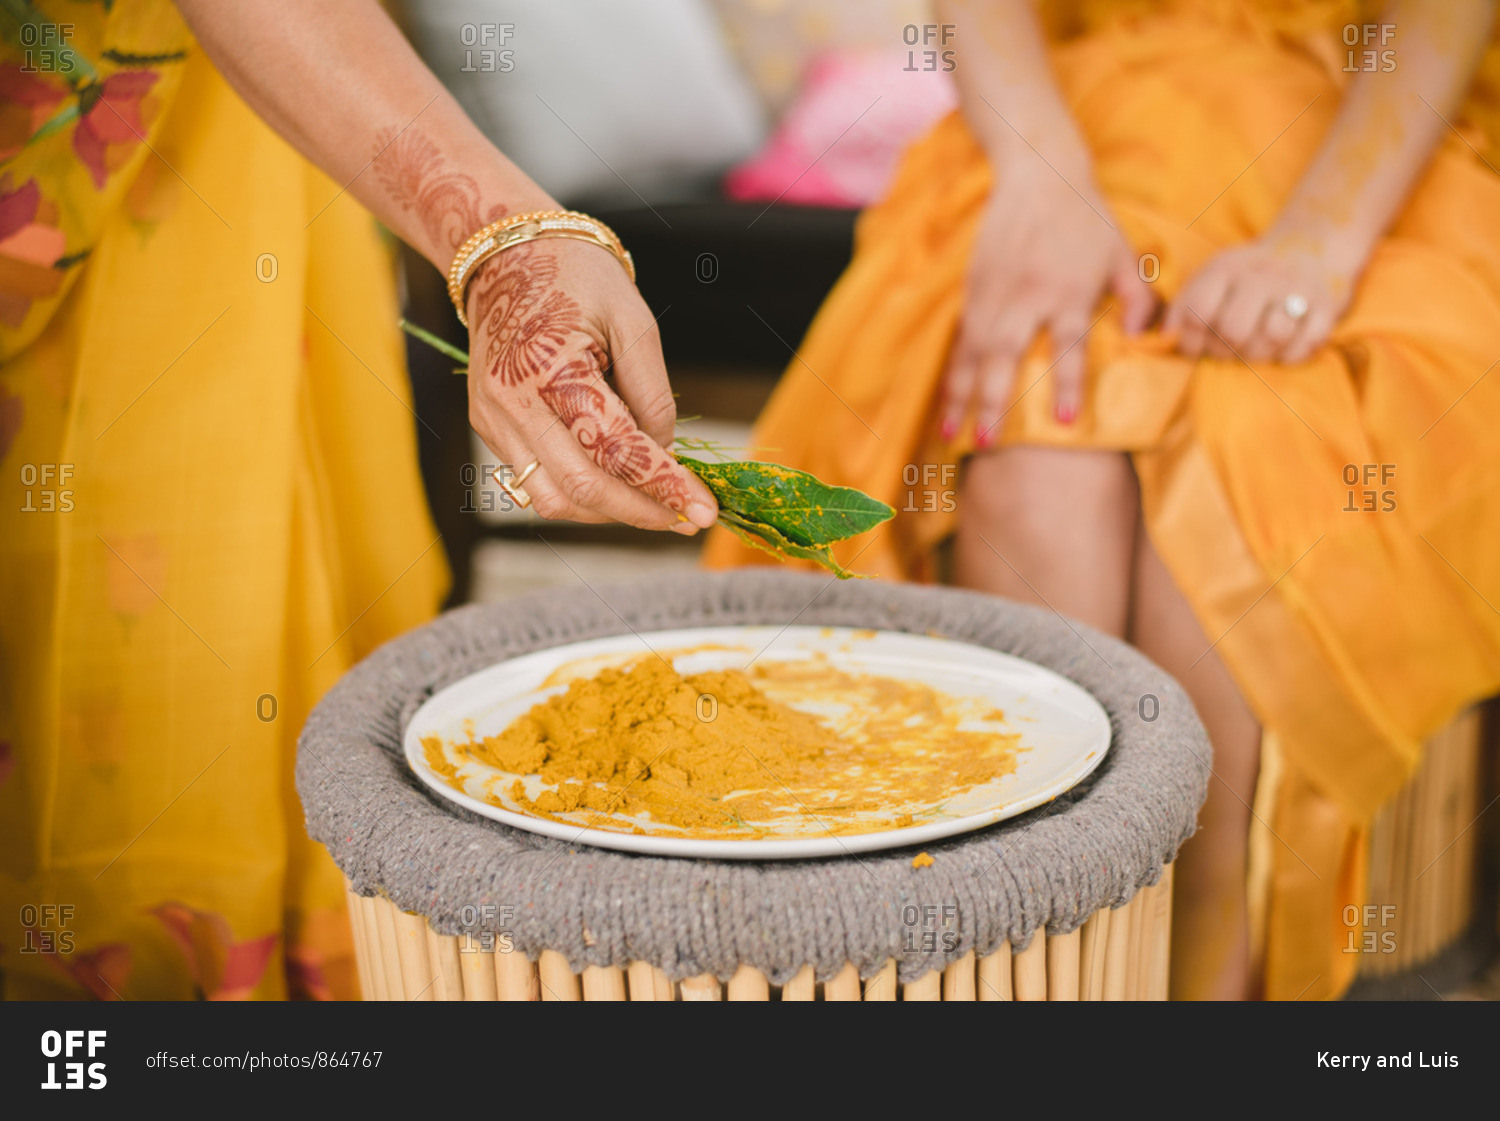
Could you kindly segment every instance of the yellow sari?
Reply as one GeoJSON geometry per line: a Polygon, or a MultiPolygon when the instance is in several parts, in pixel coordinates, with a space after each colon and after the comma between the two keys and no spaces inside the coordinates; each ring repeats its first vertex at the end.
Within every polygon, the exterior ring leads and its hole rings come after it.
{"type": "MultiPolygon", "coordinates": [[[[1500,61],[1492,47],[1468,103],[1400,217],[1376,250],[1352,305],[1318,355],[1301,366],[1180,360],[1160,337],[1124,338],[1112,310],[1088,337],[1088,399],[1074,426],[1057,425],[1040,350],[1022,368],[1002,439],[1019,443],[1118,449],[1132,453],[1150,537],[1261,720],[1280,746],[1265,927],[1266,994],[1273,998],[1336,997],[1353,979],[1342,908],[1363,896],[1365,826],[1416,767],[1422,739],[1500,682],[1500,443],[1500,376],[1484,376],[1500,354],[1500,153],[1495,110],[1500,61]]],[[[1347,59],[1340,28],[1371,20],[1354,4],[1223,3],[1046,5],[1054,72],[1095,157],[1098,179],[1133,247],[1160,259],[1159,295],[1168,300],[1212,253],[1255,237],[1273,218],[1335,117],[1347,59]]],[[[943,466],[973,450],[969,433],[946,445],[936,435],[931,406],[961,309],[964,270],[992,172],[957,114],[911,149],[887,198],[861,218],[854,261],[824,306],[758,425],[754,442],[772,458],[876,495],[899,509],[894,522],[839,549],[845,563],[890,579],[934,579],[933,550],[954,525],[943,466]]],[[[720,531],[707,555],[714,566],[765,562],[720,531]]]]}
{"type": "Polygon", "coordinates": [[[311,704],[356,658],[435,611],[446,575],[421,491],[390,255],[371,217],[260,122],[200,55],[167,0],[118,0],[113,4],[36,3],[30,30],[8,22],[0,73],[0,541],[0,954],[6,997],[213,998],[349,997],[357,992],[339,874],[322,848],[308,840],[291,778],[296,736],[311,704]]]}

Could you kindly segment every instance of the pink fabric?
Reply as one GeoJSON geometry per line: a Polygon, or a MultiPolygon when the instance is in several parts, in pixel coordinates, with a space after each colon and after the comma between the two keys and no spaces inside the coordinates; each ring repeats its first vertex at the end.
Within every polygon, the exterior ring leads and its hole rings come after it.
{"type": "MultiPolygon", "coordinates": [[[[817,56],[810,65],[802,87],[769,141],[754,157],[730,170],[723,181],[727,196],[738,201],[778,201],[795,204],[861,208],[877,200],[891,180],[903,149],[957,105],[957,94],[950,77],[940,71],[908,70],[914,58],[902,50],[876,53],[832,52],[817,56]]],[[[915,66],[922,66],[922,54],[916,53],[915,66]]]]}

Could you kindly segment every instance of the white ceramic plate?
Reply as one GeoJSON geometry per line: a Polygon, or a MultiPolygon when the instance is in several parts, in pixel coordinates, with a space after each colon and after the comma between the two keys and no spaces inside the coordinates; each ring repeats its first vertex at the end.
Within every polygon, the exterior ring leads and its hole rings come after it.
{"type": "Polygon", "coordinates": [[[513,827],[579,844],[667,856],[722,859],[799,859],[846,855],[914,845],[977,829],[1032,809],[1071,788],[1100,764],[1110,744],[1110,723],[1100,704],[1078,685],[1034,663],[982,647],[898,632],[803,626],[728,626],[619,635],[535,652],[486,668],[439,691],[417,710],[407,728],[404,743],[407,761],[418,777],[440,797],[513,827]],[[521,777],[531,798],[543,789],[539,776],[517,776],[467,760],[458,772],[466,790],[456,789],[428,765],[420,739],[436,734],[446,743],[497,734],[536,703],[566,689],[566,681],[544,684],[564,665],[570,677],[591,676],[606,667],[633,661],[653,651],[666,654],[682,674],[743,667],[749,663],[826,657],[837,670],[920,681],[954,697],[979,699],[1005,712],[1005,731],[1021,735],[1015,771],[988,783],[967,788],[935,804],[911,826],[874,832],[831,835],[808,818],[788,821],[784,834],[742,840],[694,838],[661,823],[611,814],[624,831],[586,827],[602,819],[592,811],[578,811],[575,825],[526,813],[507,793],[514,780],[521,777]],[[628,832],[633,824],[648,830],[645,834],[628,832]],[[483,799],[486,790],[503,805],[483,799]]]}

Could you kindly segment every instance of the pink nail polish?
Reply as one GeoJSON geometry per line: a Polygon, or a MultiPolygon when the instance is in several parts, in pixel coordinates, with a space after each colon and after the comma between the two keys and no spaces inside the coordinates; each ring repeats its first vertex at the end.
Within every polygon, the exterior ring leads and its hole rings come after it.
{"type": "Polygon", "coordinates": [[[958,428],[957,422],[951,418],[946,418],[942,423],[940,431],[941,437],[944,441],[952,441],[957,434],[958,428]]]}
{"type": "Polygon", "coordinates": [[[988,449],[993,439],[993,427],[989,428],[979,428],[976,432],[975,443],[977,448],[981,450],[988,449]]]}
{"type": "Polygon", "coordinates": [[[1055,416],[1058,422],[1064,425],[1071,425],[1076,419],[1076,410],[1074,406],[1059,403],[1055,408],[1055,416]]]}

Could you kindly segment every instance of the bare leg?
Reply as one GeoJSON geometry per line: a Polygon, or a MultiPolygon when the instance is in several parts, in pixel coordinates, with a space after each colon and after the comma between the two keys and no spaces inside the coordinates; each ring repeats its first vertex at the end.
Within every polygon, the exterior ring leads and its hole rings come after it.
{"type": "Polygon", "coordinates": [[[1127,457],[1117,452],[1013,446],[970,458],[962,480],[959,501],[960,519],[954,543],[954,579],[959,585],[1049,607],[1121,638],[1127,622],[1138,503],[1137,483],[1127,457]]]}
{"type": "Polygon", "coordinates": [[[1129,629],[1131,641],[1183,684],[1203,720],[1215,749],[1215,773],[1196,835],[1177,859],[1174,906],[1173,996],[1240,1000],[1250,995],[1245,879],[1250,817],[1259,760],[1260,728],[1234,683],[1151,544],[1139,522],[1138,488],[1127,458],[1119,453],[1011,446],[970,460],[963,480],[954,550],[955,583],[1022,601],[1044,605],[1120,637],[1129,629]]]}
{"type": "Polygon", "coordinates": [[[1213,744],[1214,762],[1207,801],[1199,815],[1200,831],[1184,846],[1175,865],[1174,918],[1171,988],[1174,999],[1247,999],[1251,994],[1246,884],[1249,830],[1259,764],[1261,727],[1195,617],[1142,527],[1136,533],[1135,582],[1130,626],[1132,643],[1180,682],[1189,694],[1213,744]]]}

